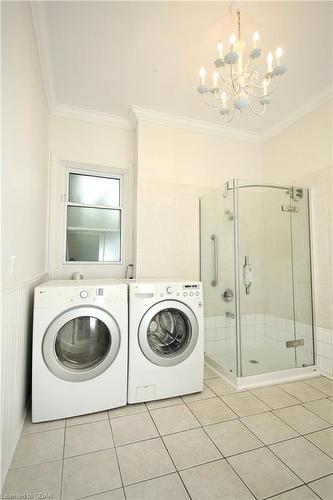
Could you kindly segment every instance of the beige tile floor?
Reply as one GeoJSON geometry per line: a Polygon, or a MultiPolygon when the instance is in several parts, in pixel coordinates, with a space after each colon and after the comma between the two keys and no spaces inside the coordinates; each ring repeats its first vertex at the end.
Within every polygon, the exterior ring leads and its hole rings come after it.
{"type": "Polygon", "coordinates": [[[205,372],[206,385],[202,393],[155,402],[132,405],[117,409],[48,423],[32,424],[29,415],[26,420],[2,494],[18,498],[41,498],[68,500],[80,499],[95,500],[232,500],[273,498],[277,500],[333,500],[333,381],[323,377],[302,381],[237,392],[230,384],[207,368],[205,372]]]}

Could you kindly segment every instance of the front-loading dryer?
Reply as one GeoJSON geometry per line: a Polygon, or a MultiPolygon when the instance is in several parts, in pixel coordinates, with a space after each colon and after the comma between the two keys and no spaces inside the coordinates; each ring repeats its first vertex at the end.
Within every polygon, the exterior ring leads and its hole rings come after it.
{"type": "Polygon", "coordinates": [[[127,403],[128,308],[127,295],[127,284],[117,280],[102,280],[83,280],[76,282],[72,280],[49,281],[35,288],[34,301],[33,350],[32,377],[32,421],[36,422],[57,419],[90,413],[122,406],[127,403]]]}
{"type": "Polygon", "coordinates": [[[204,348],[204,338],[202,286],[200,282],[137,280],[128,280],[129,290],[129,363],[128,386],[128,402],[133,403],[173,397],[179,395],[203,391],[204,348]]]}

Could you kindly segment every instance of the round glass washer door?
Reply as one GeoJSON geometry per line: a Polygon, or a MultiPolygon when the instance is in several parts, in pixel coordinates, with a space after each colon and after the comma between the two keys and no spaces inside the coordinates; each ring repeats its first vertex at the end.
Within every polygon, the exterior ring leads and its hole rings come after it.
{"type": "Polygon", "coordinates": [[[140,323],[138,337],[140,347],[144,355],[153,363],[162,366],[173,366],[178,364],[185,360],[192,352],[196,345],[198,338],[198,323],[194,313],[188,306],[181,302],[169,300],[160,302],[151,307],[145,314],[140,323]]]}
{"type": "Polygon", "coordinates": [[[45,333],[42,347],[44,360],[51,372],[61,379],[74,382],[92,379],[109,367],[116,357],[120,346],[120,331],[117,323],[113,317],[101,308],[80,306],[66,311],[53,320],[45,333]]]}

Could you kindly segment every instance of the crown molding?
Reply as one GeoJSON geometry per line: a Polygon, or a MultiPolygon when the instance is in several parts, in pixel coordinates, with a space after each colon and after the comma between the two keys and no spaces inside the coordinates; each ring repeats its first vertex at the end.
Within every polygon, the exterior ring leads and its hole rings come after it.
{"type": "Polygon", "coordinates": [[[56,102],[54,86],[52,75],[49,46],[49,42],[46,27],[45,11],[44,2],[34,1],[30,3],[33,23],[37,48],[45,92],[48,106],[50,113],[54,109],[56,102]]]}
{"type": "Polygon", "coordinates": [[[298,108],[288,116],[282,120],[272,127],[261,134],[261,142],[264,143],[290,126],[302,118],[316,109],[321,105],[333,98],[333,88],[330,86],[323,91],[314,98],[298,108]]]}
{"type": "Polygon", "coordinates": [[[278,123],[261,134],[242,129],[217,124],[153,110],[135,105],[130,104],[128,118],[103,112],[99,112],[78,107],[57,103],[52,73],[52,66],[50,58],[49,42],[46,27],[45,2],[39,1],[30,2],[34,29],[43,82],[49,110],[51,115],[121,128],[127,130],[135,130],[138,120],[184,129],[216,136],[223,137],[255,143],[263,143],[278,134],[309,113],[313,111],[322,104],[333,98],[333,92],[332,87],[327,88],[316,97],[300,107],[278,123]]]}
{"type": "Polygon", "coordinates": [[[56,104],[51,112],[52,117],[53,116],[72,119],[79,120],[100,125],[105,125],[119,128],[127,130],[134,130],[128,118],[117,115],[85,109],[83,108],[68,105],[60,104],[56,104]]]}
{"type": "Polygon", "coordinates": [[[226,126],[219,125],[204,121],[197,120],[173,114],[156,111],[135,105],[131,105],[129,109],[129,120],[133,129],[135,129],[139,120],[161,125],[174,127],[203,133],[216,136],[256,143],[260,143],[261,141],[260,135],[256,133],[241,129],[230,128],[226,126]]]}

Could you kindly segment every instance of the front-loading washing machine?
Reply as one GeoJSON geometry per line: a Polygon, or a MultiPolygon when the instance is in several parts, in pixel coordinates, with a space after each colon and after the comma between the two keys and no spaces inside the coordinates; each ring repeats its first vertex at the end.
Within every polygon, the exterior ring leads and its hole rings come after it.
{"type": "Polygon", "coordinates": [[[173,397],[179,395],[203,391],[204,350],[204,336],[202,284],[200,282],[137,280],[128,280],[129,290],[129,361],[128,384],[128,402],[133,403],[173,397]]]}
{"type": "Polygon", "coordinates": [[[128,312],[127,285],[119,280],[102,280],[81,280],[76,282],[72,280],[49,281],[35,288],[34,302],[32,385],[32,422],[39,422],[85,414],[126,405],[127,397],[128,312]]]}

